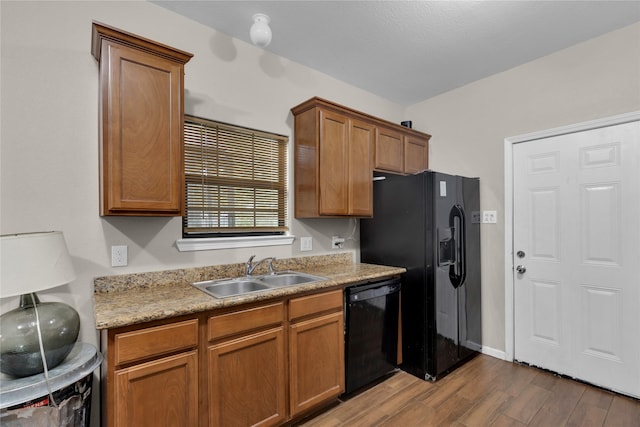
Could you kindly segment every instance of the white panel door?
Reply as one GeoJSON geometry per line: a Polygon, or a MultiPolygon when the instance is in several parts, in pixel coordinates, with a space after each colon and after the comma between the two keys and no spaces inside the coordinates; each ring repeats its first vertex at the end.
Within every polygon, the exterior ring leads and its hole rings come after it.
{"type": "Polygon", "coordinates": [[[514,273],[515,359],[548,369],[640,398],[640,121],[612,126],[515,144],[513,151],[514,189],[514,273]]]}

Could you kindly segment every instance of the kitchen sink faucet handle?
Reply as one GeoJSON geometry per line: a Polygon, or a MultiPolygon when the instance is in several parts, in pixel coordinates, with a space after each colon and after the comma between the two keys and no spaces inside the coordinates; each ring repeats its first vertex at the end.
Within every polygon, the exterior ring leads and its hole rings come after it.
{"type": "Polygon", "coordinates": [[[254,265],[252,262],[255,256],[256,255],[252,255],[249,259],[246,264],[246,276],[251,276],[253,272],[259,265],[268,261],[268,265],[270,274],[275,274],[275,269],[273,265],[273,261],[275,261],[275,257],[270,257],[264,258],[258,261],[254,265]]]}
{"type": "Polygon", "coordinates": [[[251,273],[253,269],[252,263],[254,258],[255,258],[255,255],[251,255],[247,262],[246,263],[246,276],[249,276],[251,273]]]}

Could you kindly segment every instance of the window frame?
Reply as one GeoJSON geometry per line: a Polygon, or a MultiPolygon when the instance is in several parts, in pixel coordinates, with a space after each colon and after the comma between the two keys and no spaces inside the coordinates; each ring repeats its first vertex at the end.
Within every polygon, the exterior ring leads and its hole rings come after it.
{"type": "Polygon", "coordinates": [[[288,157],[289,151],[288,136],[185,114],[184,121],[184,156],[185,192],[184,196],[185,212],[181,222],[182,236],[178,246],[191,247],[186,241],[201,241],[206,247],[217,246],[224,243],[227,247],[246,247],[245,242],[256,242],[255,246],[292,243],[293,237],[288,235],[290,217],[288,210],[289,184],[288,157]],[[248,214],[241,218],[254,220],[252,225],[228,230],[223,227],[211,227],[211,231],[198,231],[199,227],[192,226],[189,232],[189,206],[196,206],[193,202],[189,205],[189,187],[201,186],[199,195],[202,200],[202,210],[192,209],[205,215],[207,210],[211,210],[213,217],[221,218],[225,210],[232,213],[243,211],[248,214]],[[251,146],[251,151],[247,150],[247,158],[252,160],[239,166],[240,173],[233,168],[227,168],[226,175],[221,173],[199,175],[193,171],[210,169],[220,171],[224,169],[221,165],[235,165],[238,159],[232,156],[220,157],[221,146],[234,142],[251,146]],[[271,144],[277,149],[276,166],[264,180],[255,177],[264,175],[265,171],[258,168],[255,154],[271,155],[273,151],[271,144]],[[220,188],[234,194],[238,190],[242,190],[245,196],[253,191],[253,195],[243,199],[245,206],[234,205],[228,202],[234,198],[221,195],[220,188]],[[277,225],[255,226],[261,215],[268,215],[270,211],[276,215],[267,221],[276,220],[277,225]],[[208,162],[206,152],[210,153],[216,151],[215,168],[208,162]],[[277,191],[277,196],[260,196],[257,190],[277,191]],[[266,144],[267,150],[264,145],[256,150],[256,141],[266,144]],[[262,203],[278,208],[257,207],[262,203]],[[202,135],[190,138],[197,133],[200,126],[202,135]],[[202,143],[208,138],[209,143],[206,148],[202,143]],[[246,201],[251,202],[251,207],[247,208],[246,201]],[[200,147],[193,148],[199,141],[200,147]],[[212,239],[219,241],[214,245],[212,239]],[[208,186],[211,191],[205,192],[208,186]],[[269,178],[277,177],[275,181],[269,178]],[[227,202],[220,204],[223,199],[227,202]]]}

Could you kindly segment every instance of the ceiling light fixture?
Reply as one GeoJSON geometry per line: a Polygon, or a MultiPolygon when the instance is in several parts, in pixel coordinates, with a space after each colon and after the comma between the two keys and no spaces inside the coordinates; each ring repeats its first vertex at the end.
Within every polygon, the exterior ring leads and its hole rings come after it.
{"type": "Polygon", "coordinates": [[[269,15],[258,13],[253,15],[254,22],[250,29],[250,37],[253,44],[259,47],[264,48],[270,44],[272,37],[272,32],[269,26],[270,20],[269,15]]]}

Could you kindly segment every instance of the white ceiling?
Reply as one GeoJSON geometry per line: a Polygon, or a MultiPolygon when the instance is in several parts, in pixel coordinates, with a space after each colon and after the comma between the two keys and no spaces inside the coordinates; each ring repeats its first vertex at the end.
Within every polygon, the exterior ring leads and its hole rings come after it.
{"type": "Polygon", "coordinates": [[[271,19],[273,38],[266,50],[312,68],[404,106],[408,106],[468,83],[511,68],[640,20],[640,1],[416,1],[228,1],[150,0],[155,3],[235,38],[248,42],[253,13],[266,13],[271,19]]]}

